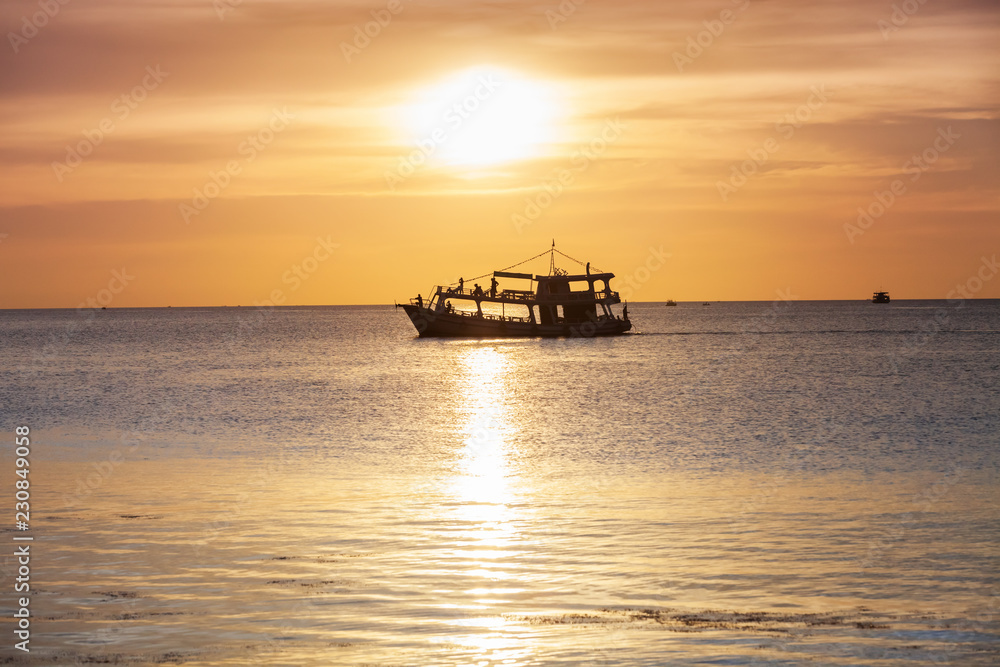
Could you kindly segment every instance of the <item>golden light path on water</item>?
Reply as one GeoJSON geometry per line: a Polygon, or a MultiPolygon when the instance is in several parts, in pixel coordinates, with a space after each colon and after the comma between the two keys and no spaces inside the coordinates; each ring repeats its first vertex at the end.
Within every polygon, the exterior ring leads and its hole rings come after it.
{"type": "MultiPolygon", "coordinates": [[[[338,358],[303,332],[297,349],[277,326],[273,361],[250,369],[193,345],[203,370],[166,365],[154,329],[174,326],[186,342],[193,322],[222,341],[233,315],[196,313],[177,323],[178,313],[153,313],[135,337],[89,355],[96,379],[123,364],[147,384],[115,409],[151,411],[154,401],[181,394],[164,423],[137,421],[104,431],[33,430],[33,518],[32,608],[40,642],[25,664],[357,665],[798,664],[995,664],[997,655],[996,500],[993,402],[952,428],[935,426],[977,396],[926,389],[951,368],[944,361],[892,386],[882,381],[879,351],[829,356],[827,337],[781,335],[748,356],[723,379],[712,361],[743,344],[718,335],[555,341],[370,339],[358,328],[328,339],[338,358]],[[883,424],[903,431],[894,441],[866,435],[890,407],[908,415],[883,424]],[[854,393],[825,390],[830,377],[874,377],[854,393]],[[894,397],[871,408],[857,397],[888,394],[894,397]],[[198,417],[181,431],[169,429],[189,412],[198,417]],[[935,439],[966,438],[951,448],[935,439]],[[241,414],[238,429],[222,425],[241,414]]],[[[826,331],[854,307],[820,305],[809,330],[826,331]]],[[[342,313],[301,311],[304,330],[335,330],[342,313]]],[[[939,351],[970,369],[973,357],[945,346],[939,351]]],[[[102,339],[113,340],[126,323],[106,321],[102,339]]],[[[94,409],[86,392],[67,421],[94,409]]],[[[993,338],[985,337],[978,355],[993,360],[993,338]]],[[[57,395],[61,375],[41,388],[57,395]]],[[[887,333],[861,339],[885,346],[887,333]]],[[[991,377],[972,375],[978,392],[991,377]]]]}
{"type": "Polygon", "coordinates": [[[513,499],[509,486],[511,445],[505,436],[513,429],[510,385],[514,361],[493,347],[470,346],[460,356],[459,388],[462,444],[458,452],[458,472],[450,488],[457,503],[457,518],[470,528],[461,538],[467,543],[465,569],[470,584],[465,593],[471,598],[464,608],[469,617],[459,622],[464,626],[481,630],[460,638],[461,643],[479,650],[483,659],[508,662],[524,656],[523,646],[519,648],[517,638],[503,632],[505,623],[500,614],[507,598],[524,590],[512,585],[513,573],[505,564],[518,554],[513,547],[517,537],[510,506],[513,499]],[[485,627],[493,631],[486,635],[481,632],[485,627]]]}

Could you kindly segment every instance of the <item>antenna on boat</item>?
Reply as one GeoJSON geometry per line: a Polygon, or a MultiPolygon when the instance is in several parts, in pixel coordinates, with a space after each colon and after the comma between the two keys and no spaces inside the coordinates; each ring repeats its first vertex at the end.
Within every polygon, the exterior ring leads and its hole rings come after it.
{"type": "Polygon", "coordinates": [[[554,259],[555,245],[555,241],[553,237],[550,253],[550,263],[549,276],[554,275],[555,270],[554,259]]]}

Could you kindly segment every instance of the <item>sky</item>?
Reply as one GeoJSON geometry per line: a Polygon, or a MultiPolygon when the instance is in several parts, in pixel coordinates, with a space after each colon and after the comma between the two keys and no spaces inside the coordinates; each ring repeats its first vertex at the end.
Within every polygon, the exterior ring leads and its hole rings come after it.
{"type": "Polygon", "coordinates": [[[1000,6],[993,0],[828,1],[682,0],[668,2],[387,0],[348,2],[241,0],[7,0],[0,10],[5,40],[0,55],[0,308],[258,305],[365,304],[401,302],[433,286],[502,269],[551,247],[616,275],[632,301],[695,300],[865,299],[881,287],[897,298],[1000,297],[995,256],[1000,254],[1000,6]]]}

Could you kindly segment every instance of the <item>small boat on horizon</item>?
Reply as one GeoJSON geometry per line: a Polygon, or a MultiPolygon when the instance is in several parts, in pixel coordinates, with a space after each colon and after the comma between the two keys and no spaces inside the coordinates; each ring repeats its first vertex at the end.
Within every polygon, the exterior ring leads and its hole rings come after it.
{"type": "Polygon", "coordinates": [[[677,306],[677,302],[672,299],[670,299],[666,302],[665,306],[670,307],[675,307],[677,306]]]}
{"type": "Polygon", "coordinates": [[[871,300],[873,304],[874,303],[890,303],[891,301],[888,291],[875,291],[871,300]]]}
{"type": "Polygon", "coordinates": [[[608,272],[591,272],[589,261],[585,265],[585,273],[573,274],[555,267],[555,252],[577,263],[584,264],[555,249],[554,241],[551,249],[512,266],[473,278],[470,282],[490,276],[490,287],[485,289],[475,282],[472,289],[465,287],[466,280],[460,278],[456,285],[436,286],[432,295],[427,301],[419,294],[407,304],[395,304],[403,308],[421,337],[592,337],[624,334],[632,328],[626,302],[619,316],[613,312],[612,306],[622,303],[618,292],[612,290],[609,283],[615,274],[608,272]],[[548,275],[512,272],[508,270],[541,257],[550,253],[550,269],[548,275]],[[528,281],[527,289],[501,288],[498,279],[528,281]],[[475,310],[457,308],[453,302],[475,304],[475,310]],[[484,312],[484,302],[493,311],[499,306],[500,312],[484,312]]]}

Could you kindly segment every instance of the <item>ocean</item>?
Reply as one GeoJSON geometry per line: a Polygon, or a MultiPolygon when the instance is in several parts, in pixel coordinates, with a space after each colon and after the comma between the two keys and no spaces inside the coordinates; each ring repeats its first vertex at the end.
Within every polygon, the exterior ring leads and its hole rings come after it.
{"type": "Polygon", "coordinates": [[[1000,662],[1000,301],[797,302],[628,304],[635,333],[606,339],[419,340],[405,314],[390,307],[192,308],[0,311],[0,431],[5,439],[0,475],[10,511],[2,530],[2,662],[37,665],[746,665],[992,665],[1000,662]],[[30,654],[16,649],[16,541],[30,534],[30,654]],[[15,428],[30,428],[30,530],[15,529],[15,428]]]}

